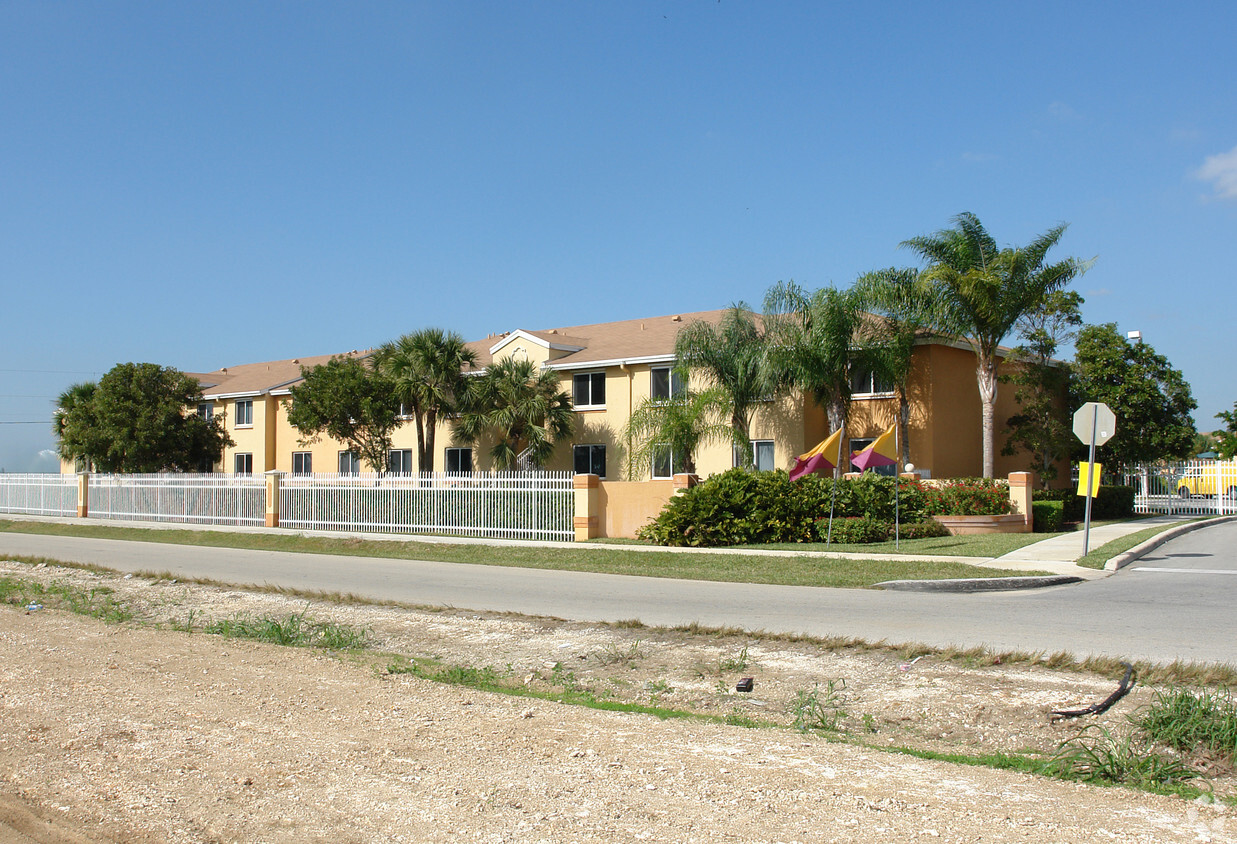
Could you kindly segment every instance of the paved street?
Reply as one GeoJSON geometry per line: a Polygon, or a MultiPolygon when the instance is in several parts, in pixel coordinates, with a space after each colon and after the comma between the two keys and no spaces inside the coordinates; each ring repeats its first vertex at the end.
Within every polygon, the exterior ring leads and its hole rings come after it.
{"type": "Polygon", "coordinates": [[[544,615],[588,621],[611,621],[637,618],[652,625],[701,624],[791,633],[856,636],[869,640],[916,641],[939,646],[957,645],[1140,658],[1237,663],[1237,638],[1233,632],[1233,599],[1237,592],[1237,522],[1202,529],[1166,543],[1149,556],[1113,576],[1072,585],[1011,593],[925,594],[701,582],[426,562],[225,549],[8,533],[0,534],[0,554],[35,555],[97,564],[124,571],[165,571],[241,584],[273,584],[302,589],[346,592],[410,603],[544,615]]]}

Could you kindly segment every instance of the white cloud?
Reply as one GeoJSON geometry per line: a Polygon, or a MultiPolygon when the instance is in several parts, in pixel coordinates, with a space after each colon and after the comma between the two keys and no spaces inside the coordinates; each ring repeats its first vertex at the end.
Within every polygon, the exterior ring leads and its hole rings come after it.
{"type": "Polygon", "coordinates": [[[1206,157],[1202,166],[1194,174],[1195,178],[1213,183],[1216,196],[1225,199],[1237,199],[1237,145],[1231,151],[1206,157]]]}

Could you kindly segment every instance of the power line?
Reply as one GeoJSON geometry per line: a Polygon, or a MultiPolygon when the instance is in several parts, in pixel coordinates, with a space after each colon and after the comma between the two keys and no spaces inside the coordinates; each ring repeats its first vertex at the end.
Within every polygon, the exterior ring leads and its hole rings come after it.
{"type": "Polygon", "coordinates": [[[83,374],[90,375],[99,375],[103,373],[96,371],[62,370],[21,369],[8,369],[0,368],[0,372],[13,373],[55,374],[68,374],[79,375],[83,374]]]}
{"type": "Polygon", "coordinates": [[[37,420],[35,421],[0,421],[0,425],[10,425],[33,424],[48,424],[49,420],[37,420]]]}

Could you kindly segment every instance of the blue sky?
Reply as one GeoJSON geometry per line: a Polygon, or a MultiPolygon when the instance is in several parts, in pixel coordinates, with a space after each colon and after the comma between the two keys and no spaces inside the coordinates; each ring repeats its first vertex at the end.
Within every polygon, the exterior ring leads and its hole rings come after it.
{"type": "Polygon", "coordinates": [[[850,4],[677,0],[673,2],[52,3],[0,1],[0,263],[4,302],[0,350],[0,469],[54,471],[49,417],[57,393],[122,361],[151,361],[190,370],[370,347],[429,324],[456,330],[470,340],[513,328],[532,329],[717,308],[742,299],[756,304],[777,280],[845,287],[866,270],[914,263],[900,241],[947,227],[958,212],[974,211],[1001,244],[1022,244],[1060,221],[1071,225],[1056,255],[1098,259],[1079,283],[1086,321],[1138,330],[1190,380],[1204,430],[1237,399],[1230,366],[1237,258],[1237,56],[1235,4],[1036,3],[850,4]]]}

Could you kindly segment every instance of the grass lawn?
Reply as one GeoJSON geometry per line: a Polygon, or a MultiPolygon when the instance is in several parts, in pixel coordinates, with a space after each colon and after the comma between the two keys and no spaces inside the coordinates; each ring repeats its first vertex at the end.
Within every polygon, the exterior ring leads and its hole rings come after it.
{"type": "Polygon", "coordinates": [[[1161,525],[1140,531],[1118,538],[1090,551],[1087,555],[1077,560],[1077,565],[1095,569],[1102,569],[1108,560],[1165,531],[1175,527],[1201,520],[1197,518],[1183,520],[1169,525],[1161,525]]]}
{"type": "MultiPolygon", "coordinates": [[[[877,561],[796,556],[727,554],[637,550],[607,545],[547,547],[441,543],[424,540],[373,540],[308,537],[296,533],[278,534],[182,529],[153,529],[104,525],[0,520],[0,532],[72,536],[216,547],[422,560],[716,581],[857,588],[866,588],[887,580],[1028,576],[1046,572],[993,569],[961,563],[928,562],[914,559],[914,552],[944,554],[917,545],[913,551],[903,544],[904,559],[877,561]]],[[[782,550],[810,550],[815,546],[777,546],[782,550]]],[[[956,537],[951,539],[988,539],[992,537],[956,537]]],[[[869,547],[847,546],[851,550],[869,547]]]]}

